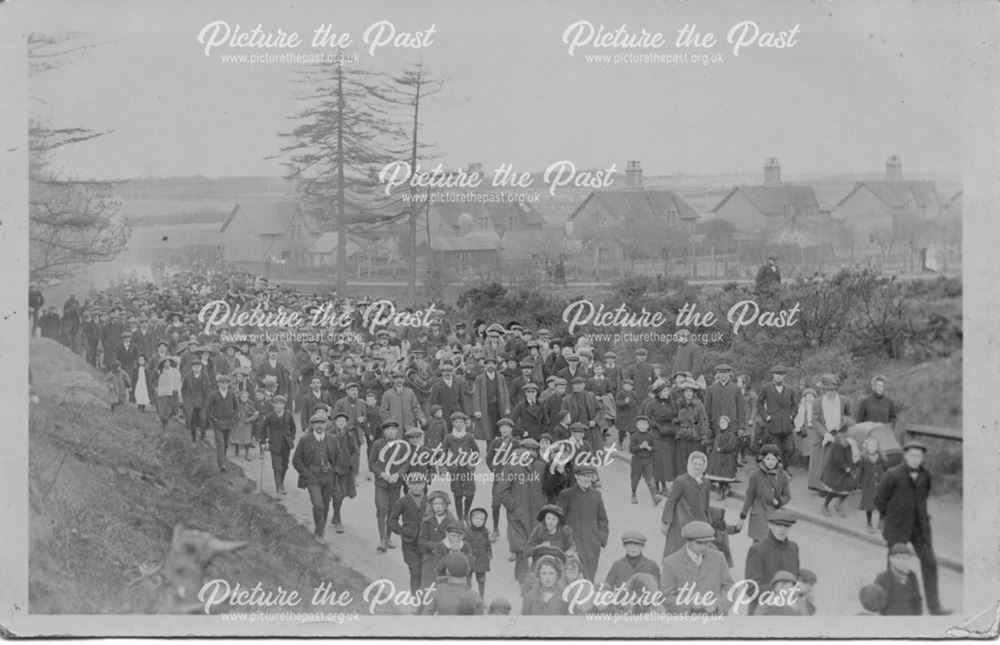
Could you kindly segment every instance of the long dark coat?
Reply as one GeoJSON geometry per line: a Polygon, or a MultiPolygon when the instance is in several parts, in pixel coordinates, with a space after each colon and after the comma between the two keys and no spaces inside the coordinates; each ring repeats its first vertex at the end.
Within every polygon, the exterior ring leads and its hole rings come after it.
{"type": "Polygon", "coordinates": [[[655,481],[672,482],[679,474],[676,468],[676,428],[674,424],[676,416],[676,409],[670,401],[656,398],[648,401],[639,412],[649,417],[656,450],[653,455],[653,473],[655,481]]]}
{"type": "Polygon", "coordinates": [[[797,393],[787,385],[783,385],[781,393],[778,391],[774,383],[768,383],[759,392],[757,402],[757,412],[760,418],[760,426],[766,434],[776,436],[785,436],[794,431],[794,417],[797,411],[798,399],[797,393]]]}
{"type": "MultiPolygon", "coordinates": [[[[815,398],[813,402],[812,419],[812,425],[804,428],[807,434],[806,439],[806,444],[810,449],[810,458],[808,472],[808,487],[813,490],[821,491],[825,490],[822,481],[822,474],[831,450],[831,444],[823,444],[824,436],[828,428],[831,432],[838,428],[830,428],[831,422],[824,417],[822,403],[822,396],[815,398]]],[[[838,404],[841,416],[841,426],[845,424],[850,412],[850,405],[846,397],[838,394],[838,404]]]]}
{"type": "Polygon", "coordinates": [[[421,520],[418,536],[418,545],[421,555],[421,587],[425,588],[435,581],[437,576],[436,570],[438,559],[434,551],[436,545],[442,542],[446,536],[446,528],[449,522],[454,518],[452,514],[446,513],[442,521],[438,522],[432,514],[421,520]]]}
{"type": "Polygon", "coordinates": [[[705,408],[713,433],[718,430],[718,421],[721,416],[728,416],[730,420],[730,426],[737,430],[745,430],[747,426],[746,403],[740,388],[732,380],[724,385],[719,382],[714,383],[705,390],[705,408]]]}
{"type": "Polygon", "coordinates": [[[593,488],[583,490],[577,484],[559,493],[558,504],[566,513],[566,524],[572,529],[577,551],[581,561],[581,573],[587,580],[594,581],[598,565],[601,549],[606,546],[609,534],[609,522],[601,493],[593,488]]]}
{"type": "Polygon", "coordinates": [[[537,440],[543,431],[543,408],[541,403],[536,399],[535,403],[530,406],[525,398],[515,405],[510,417],[514,424],[514,431],[516,436],[523,437],[529,437],[537,440]]]}
{"type": "Polygon", "coordinates": [[[331,440],[330,434],[326,433],[322,441],[318,441],[313,434],[309,433],[301,438],[297,443],[292,460],[293,467],[299,473],[298,488],[305,488],[311,485],[335,486],[337,482],[333,466],[338,460],[338,445],[331,440]],[[325,450],[329,470],[325,471],[321,470],[322,456],[325,450]]]}
{"type": "Polygon", "coordinates": [[[859,475],[859,484],[861,491],[861,497],[860,506],[862,510],[871,511],[875,510],[875,506],[874,501],[876,492],[889,467],[885,459],[881,454],[873,463],[866,455],[862,455],[861,460],[858,465],[859,475]]]}
{"type": "Polygon", "coordinates": [[[883,537],[890,546],[896,543],[909,543],[915,524],[919,526],[924,538],[927,542],[931,542],[931,530],[927,508],[927,501],[931,487],[931,476],[921,465],[915,481],[909,476],[908,467],[904,462],[888,470],[877,489],[874,502],[884,521],[883,537]]]}
{"type": "Polygon", "coordinates": [[[511,553],[520,553],[526,549],[531,532],[537,523],[537,514],[548,501],[542,489],[542,474],[546,464],[537,459],[526,467],[517,463],[509,464],[503,467],[500,482],[496,490],[496,500],[507,509],[507,535],[511,553]]]}
{"type": "Polygon", "coordinates": [[[853,462],[852,450],[850,444],[835,442],[831,447],[829,457],[824,467],[822,478],[822,482],[829,492],[845,495],[856,489],[854,476],[855,466],[853,462]]]}
{"type": "Polygon", "coordinates": [[[661,519],[662,523],[671,523],[665,540],[664,557],[671,555],[685,545],[685,541],[681,536],[681,530],[683,526],[692,521],[710,522],[708,513],[711,489],[711,482],[703,476],[701,485],[686,472],[675,479],[666,500],[661,519]]]}
{"type": "Polygon", "coordinates": [[[787,505],[791,498],[788,475],[782,470],[778,469],[769,473],[758,468],[750,476],[741,515],[748,515],[748,537],[760,541],[765,539],[769,535],[768,519],[774,511],[787,505]]]}

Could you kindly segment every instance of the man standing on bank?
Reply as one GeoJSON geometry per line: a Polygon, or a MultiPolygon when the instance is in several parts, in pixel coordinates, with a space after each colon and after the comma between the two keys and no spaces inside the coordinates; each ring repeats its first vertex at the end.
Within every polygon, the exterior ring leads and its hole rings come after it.
{"type": "Polygon", "coordinates": [[[931,530],[927,508],[927,501],[931,486],[931,476],[922,466],[927,449],[925,445],[915,440],[904,444],[904,462],[886,471],[877,491],[874,502],[880,514],[880,527],[883,531],[883,536],[890,550],[896,544],[911,543],[921,565],[921,574],[926,595],[928,610],[931,615],[949,615],[952,611],[941,608],[938,589],[936,556],[933,551],[931,530]]]}
{"type": "Polygon", "coordinates": [[[756,277],[755,284],[756,290],[758,294],[776,291],[780,287],[781,281],[781,274],[777,262],[779,258],[775,253],[768,256],[768,263],[762,266],[759,270],[756,277]]]}

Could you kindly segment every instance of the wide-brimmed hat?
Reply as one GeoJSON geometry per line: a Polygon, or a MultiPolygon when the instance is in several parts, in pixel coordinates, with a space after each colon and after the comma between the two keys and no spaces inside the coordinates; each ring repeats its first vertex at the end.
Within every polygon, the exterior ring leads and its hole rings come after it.
{"type": "Polygon", "coordinates": [[[555,504],[546,504],[541,508],[536,516],[537,521],[544,522],[545,514],[551,513],[555,515],[559,518],[559,524],[561,525],[565,523],[565,514],[561,507],[555,504]]]}
{"type": "Polygon", "coordinates": [[[820,387],[823,389],[835,389],[839,387],[839,380],[836,375],[832,374],[823,374],[820,380],[820,387]]]}

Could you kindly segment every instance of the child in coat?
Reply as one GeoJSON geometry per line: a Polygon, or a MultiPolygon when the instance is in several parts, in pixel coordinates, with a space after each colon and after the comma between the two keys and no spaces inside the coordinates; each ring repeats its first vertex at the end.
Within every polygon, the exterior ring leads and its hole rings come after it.
{"type": "Polygon", "coordinates": [[[644,415],[640,415],[633,420],[634,428],[629,441],[629,451],[631,455],[630,473],[631,493],[631,504],[638,504],[637,490],[640,479],[644,480],[650,492],[654,505],[658,505],[663,498],[657,491],[653,476],[653,453],[657,450],[653,435],[650,431],[650,423],[648,417],[644,415]]]}
{"type": "Polygon", "coordinates": [[[128,402],[128,393],[131,387],[131,379],[123,368],[118,360],[112,362],[110,371],[107,378],[114,390],[116,400],[112,402],[111,407],[112,412],[118,406],[128,402]]]}
{"type": "Polygon", "coordinates": [[[230,432],[230,442],[234,447],[234,456],[238,457],[241,445],[243,447],[246,461],[250,461],[250,447],[253,442],[253,434],[252,427],[257,418],[257,411],[253,401],[249,401],[249,390],[241,390],[238,395],[238,402],[236,419],[230,432]]]}
{"type": "Polygon", "coordinates": [[[616,414],[616,426],[618,429],[618,444],[624,448],[625,438],[630,436],[633,429],[633,422],[640,403],[634,389],[634,385],[632,379],[626,379],[621,382],[621,387],[615,398],[616,414]]]}
{"type": "Polygon", "coordinates": [[[527,550],[530,554],[536,547],[544,545],[559,549],[564,553],[575,552],[575,544],[572,529],[566,525],[565,515],[559,506],[552,504],[546,504],[539,512],[537,518],[539,522],[530,533],[527,545],[527,550]]]}
{"type": "Polygon", "coordinates": [[[485,589],[487,573],[490,569],[490,563],[493,555],[490,534],[487,528],[487,510],[480,507],[471,510],[469,514],[468,527],[465,540],[469,547],[471,554],[471,571],[475,575],[478,586],[480,597],[485,597],[485,589]]]}
{"type": "Polygon", "coordinates": [[[874,583],[885,591],[887,602],[879,613],[883,615],[899,616],[906,615],[922,615],[923,603],[919,583],[915,574],[910,567],[913,552],[909,545],[902,543],[896,543],[890,548],[888,569],[877,576],[874,583]]]}
{"type": "Polygon", "coordinates": [[[274,409],[267,400],[264,389],[259,388],[255,390],[253,406],[256,415],[253,420],[251,425],[252,433],[252,438],[258,443],[259,451],[259,457],[263,460],[264,450],[264,446],[266,439],[263,434],[263,419],[274,409]]]}
{"type": "Polygon", "coordinates": [[[874,498],[879,485],[888,467],[887,461],[878,449],[878,443],[875,438],[870,437],[863,442],[863,454],[858,466],[859,472],[859,483],[861,490],[861,509],[866,512],[867,529],[868,533],[875,533],[876,529],[873,523],[873,513],[875,509],[874,498]]]}
{"type": "Polygon", "coordinates": [[[737,525],[730,525],[725,522],[725,509],[720,507],[710,506],[708,510],[709,522],[715,532],[714,545],[725,557],[728,567],[732,568],[733,564],[730,545],[728,536],[736,534],[740,532],[740,527],[737,525]]]}
{"type": "Polygon", "coordinates": [[[719,430],[715,437],[709,457],[709,463],[705,477],[719,485],[719,500],[724,501],[728,495],[730,485],[736,481],[737,455],[739,447],[739,440],[730,424],[730,419],[724,415],[719,418],[719,430]]]}
{"type": "Polygon", "coordinates": [[[431,450],[441,445],[445,436],[448,432],[447,423],[443,417],[443,408],[439,405],[432,405],[429,411],[430,420],[425,435],[425,446],[431,450]]]}

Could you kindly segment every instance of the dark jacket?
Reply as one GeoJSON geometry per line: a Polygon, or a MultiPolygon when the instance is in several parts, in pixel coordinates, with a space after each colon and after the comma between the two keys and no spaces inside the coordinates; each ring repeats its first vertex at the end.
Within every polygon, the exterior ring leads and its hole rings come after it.
{"type": "Polygon", "coordinates": [[[484,604],[478,594],[467,586],[465,578],[447,578],[446,580],[438,584],[427,606],[425,614],[432,615],[482,615],[484,611],[484,604]]]}
{"type": "Polygon", "coordinates": [[[231,429],[236,419],[238,404],[235,392],[229,387],[224,397],[218,388],[210,393],[205,405],[205,416],[212,430],[226,430],[231,429]]]}
{"type": "Polygon", "coordinates": [[[427,494],[422,495],[419,503],[408,493],[397,500],[389,514],[387,523],[390,531],[400,536],[405,543],[418,544],[419,533],[421,522],[426,514],[427,494]]]}
{"type": "MultiPolygon", "coordinates": [[[[403,477],[408,470],[409,466],[409,460],[406,460],[401,463],[390,462],[381,458],[380,453],[383,447],[389,443],[385,438],[377,440],[371,447],[368,453],[368,464],[370,472],[375,476],[375,486],[384,488],[392,486],[401,486],[403,477]],[[399,479],[392,485],[380,476],[384,472],[391,474],[399,474],[399,479]]],[[[392,457],[391,449],[386,456],[387,458],[392,457]]],[[[406,454],[402,452],[399,454],[406,454]]]]}
{"type": "Polygon", "coordinates": [[[298,442],[292,460],[292,465],[299,474],[298,487],[305,488],[311,485],[336,485],[334,465],[339,459],[338,445],[333,441],[329,432],[325,434],[324,438],[321,442],[310,432],[302,437],[298,442]]]}
{"type": "Polygon", "coordinates": [[[887,606],[879,613],[883,615],[922,615],[923,602],[918,581],[915,573],[911,571],[907,573],[907,582],[902,584],[891,571],[887,570],[878,575],[875,580],[875,584],[879,585],[885,590],[888,601],[887,606]]]}
{"type": "Polygon", "coordinates": [[[770,582],[776,572],[786,571],[798,577],[800,571],[799,552],[798,545],[791,540],[779,541],[770,532],[767,537],[758,543],[751,546],[747,554],[744,579],[754,580],[759,586],[762,591],[770,588],[770,582]]]}
{"type": "Polygon", "coordinates": [[[612,564],[605,581],[606,585],[612,588],[616,588],[627,583],[632,576],[637,573],[647,573],[653,575],[659,582],[661,572],[658,564],[652,560],[644,556],[640,555],[634,562],[627,556],[623,557],[612,564]]]}
{"type": "Polygon", "coordinates": [[[465,543],[469,547],[471,570],[473,573],[490,572],[490,562],[493,556],[492,545],[489,532],[485,523],[483,526],[476,528],[470,526],[466,532],[465,543]]]}
{"type": "Polygon", "coordinates": [[[878,396],[872,394],[860,402],[856,410],[855,419],[858,423],[869,421],[873,422],[893,424],[897,418],[898,410],[893,400],[886,396],[878,396]]]}
{"type": "Polygon", "coordinates": [[[774,383],[768,383],[758,392],[757,409],[760,420],[760,426],[766,433],[776,436],[784,436],[792,433],[794,428],[794,417],[797,411],[798,399],[797,393],[785,383],[780,394],[774,383]]]}
{"type": "Polygon", "coordinates": [[[915,525],[919,526],[925,540],[931,541],[931,532],[927,507],[927,500],[931,487],[931,476],[921,465],[915,482],[910,478],[907,465],[903,462],[887,471],[876,492],[874,503],[884,521],[883,536],[888,545],[909,542],[915,525]]]}
{"type": "Polygon", "coordinates": [[[289,453],[294,445],[296,429],[292,413],[285,409],[280,417],[273,411],[266,415],[262,423],[262,434],[264,441],[269,442],[269,450],[273,453],[289,453]]]}
{"type": "Polygon", "coordinates": [[[511,419],[514,423],[514,433],[519,436],[529,437],[537,440],[543,431],[544,425],[544,416],[542,404],[536,399],[534,405],[529,405],[526,399],[522,398],[515,406],[511,413],[511,419]]]}
{"type": "Polygon", "coordinates": [[[190,410],[196,408],[204,408],[211,391],[211,386],[206,372],[202,371],[200,377],[195,378],[192,372],[188,372],[184,374],[182,380],[181,395],[185,409],[190,410]]]}

